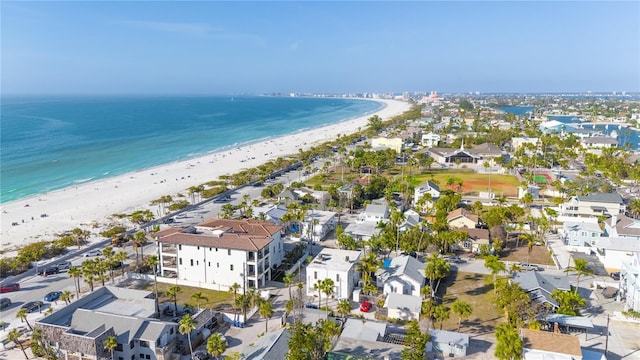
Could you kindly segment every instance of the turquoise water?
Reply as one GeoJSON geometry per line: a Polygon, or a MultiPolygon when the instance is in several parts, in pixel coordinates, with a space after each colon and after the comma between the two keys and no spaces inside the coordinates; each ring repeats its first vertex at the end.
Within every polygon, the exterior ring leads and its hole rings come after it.
{"type": "Polygon", "coordinates": [[[381,103],[352,99],[268,97],[245,96],[241,97],[45,97],[34,98],[3,97],[1,105],[0,138],[1,143],[0,202],[5,202],[70,186],[189,158],[256,141],[347,120],[374,112],[385,106],[381,103]]]}

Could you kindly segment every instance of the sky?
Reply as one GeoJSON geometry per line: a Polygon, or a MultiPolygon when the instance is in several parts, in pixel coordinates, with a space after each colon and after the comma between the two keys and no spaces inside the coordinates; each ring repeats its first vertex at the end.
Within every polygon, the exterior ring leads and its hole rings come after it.
{"type": "Polygon", "coordinates": [[[424,92],[579,92],[640,91],[640,1],[533,2],[517,1],[312,2],[225,2],[119,1],[21,2],[0,1],[1,28],[1,94],[237,94],[283,93],[424,92]]]}

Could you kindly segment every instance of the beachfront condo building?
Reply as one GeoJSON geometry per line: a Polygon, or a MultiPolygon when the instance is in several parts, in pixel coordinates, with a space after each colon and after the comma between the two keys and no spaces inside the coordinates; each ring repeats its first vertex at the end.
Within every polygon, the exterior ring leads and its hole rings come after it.
{"type": "Polygon", "coordinates": [[[246,287],[259,289],[265,287],[266,281],[271,280],[271,272],[281,264],[284,252],[281,234],[282,226],[270,222],[247,219],[242,220],[210,219],[198,225],[185,228],[169,228],[156,233],[154,239],[157,243],[160,268],[159,272],[163,278],[174,278],[177,284],[227,291],[233,284],[239,284],[242,292],[246,287]]]}

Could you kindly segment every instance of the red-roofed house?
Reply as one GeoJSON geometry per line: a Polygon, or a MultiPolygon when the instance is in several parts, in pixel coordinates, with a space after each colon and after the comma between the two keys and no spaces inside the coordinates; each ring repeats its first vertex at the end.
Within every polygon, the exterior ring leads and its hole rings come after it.
{"type": "Polygon", "coordinates": [[[251,288],[262,288],[271,277],[271,269],[279,266],[282,261],[284,252],[281,231],[282,227],[269,222],[247,219],[242,220],[210,219],[194,227],[165,229],[153,235],[158,245],[160,275],[167,277],[176,277],[183,284],[225,291],[235,283],[251,288]]]}

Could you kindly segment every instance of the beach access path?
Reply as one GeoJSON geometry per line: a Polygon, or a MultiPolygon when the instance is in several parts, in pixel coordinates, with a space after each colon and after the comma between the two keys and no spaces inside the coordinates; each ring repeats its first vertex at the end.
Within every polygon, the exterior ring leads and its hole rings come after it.
{"type": "Polygon", "coordinates": [[[86,183],[0,205],[1,226],[0,230],[1,248],[6,251],[31,242],[56,239],[56,234],[78,227],[96,234],[104,230],[104,225],[112,214],[119,214],[148,209],[156,213],[157,207],[149,205],[151,201],[165,195],[187,194],[187,188],[218,179],[221,175],[238,173],[242,169],[255,167],[282,156],[297,154],[301,149],[305,150],[321,143],[335,139],[340,134],[349,134],[365,128],[371,116],[377,115],[386,120],[409,109],[411,104],[403,101],[376,99],[386,105],[383,109],[368,115],[319,128],[275,138],[252,144],[199,157],[142,170],[98,181],[86,183]]]}

